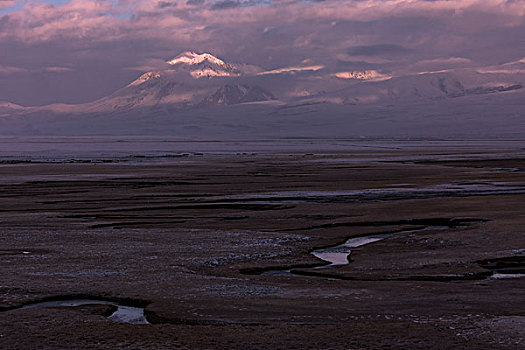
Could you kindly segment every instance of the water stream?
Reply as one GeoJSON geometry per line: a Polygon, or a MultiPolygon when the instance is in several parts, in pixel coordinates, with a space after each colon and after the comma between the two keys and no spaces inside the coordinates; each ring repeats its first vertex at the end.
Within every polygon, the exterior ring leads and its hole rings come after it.
{"type": "Polygon", "coordinates": [[[92,299],[73,299],[71,300],[43,301],[24,305],[19,309],[21,309],[55,307],[72,307],[86,305],[111,305],[117,307],[117,310],[107,318],[115,322],[131,324],[149,324],[144,313],[144,308],[127,306],[115,302],[92,299]]]}
{"type": "MultiPolygon", "coordinates": [[[[320,259],[330,263],[330,264],[317,267],[318,268],[325,268],[349,264],[349,257],[353,248],[356,248],[368,244],[382,240],[393,235],[393,233],[388,234],[382,234],[351,238],[342,244],[333,247],[323,248],[312,251],[313,255],[320,259]]],[[[410,231],[402,231],[406,233],[410,231]]]]}
{"type": "Polygon", "coordinates": [[[488,278],[491,279],[508,279],[521,278],[525,278],[525,274],[521,273],[505,273],[495,272],[488,278]]]}
{"type": "MultiPolygon", "coordinates": [[[[364,236],[349,238],[343,243],[335,246],[319,248],[312,251],[311,254],[325,262],[326,263],[321,263],[317,266],[311,266],[315,269],[322,269],[350,264],[349,263],[349,257],[353,249],[359,247],[376,242],[380,241],[392,236],[404,233],[409,233],[430,230],[441,230],[451,228],[448,226],[439,226],[426,226],[422,228],[402,230],[385,233],[377,233],[364,236]]],[[[291,269],[274,269],[263,272],[263,274],[278,275],[296,275],[291,269]]]]}
{"type": "MultiPolygon", "coordinates": [[[[449,229],[449,226],[433,225],[429,225],[421,228],[402,230],[386,233],[379,233],[358,237],[349,238],[344,243],[329,247],[325,247],[313,250],[311,254],[325,262],[320,263],[316,266],[309,266],[310,268],[319,269],[323,269],[346,265],[350,263],[350,256],[353,249],[369,244],[380,241],[395,235],[431,230],[440,230],[449,229]]],[[[521,273],[506,272],[500,271],[494,271],[487,279],[505,279],[524,278],[525,274],[521,273]]],[[[294,272],[293,268],[285,269],[274,268],[270,270],[264,271],[263,274],[276,275],[292,275],[305,277],[304,273],[294,272]]]]}
{"type": "Polygon", "coordinates": [[[442,230],[450,228],[449,226],[441,226],[433,225],[431,226],[426,226],[422,228],[402,230],[387,233],[377,234],[373,234],[365,236],[350,238],[340,245],[322,248],[312,251],[312,254],[318,258],[329,263],[315,268],[319,269],[350,264],[349,263],[349,257],[352,251],[352,249],[383,240],[389,237],[400,234],[417,232],[429,230],[442,230]]]}

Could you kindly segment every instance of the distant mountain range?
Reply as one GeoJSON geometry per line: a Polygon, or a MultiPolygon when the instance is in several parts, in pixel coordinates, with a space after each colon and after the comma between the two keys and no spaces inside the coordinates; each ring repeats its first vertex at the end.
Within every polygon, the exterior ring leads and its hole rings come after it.
{"type": "MultiPolygon", "coordinates": [[[[83,104],[56,104],[34,107],[26,107],[7,102],[0,102],[0,135],[44,133],[82,133],[87,132],[95,134],[110,132],[107,125],[101,131],[95,126],[75,131],[76,127],[66,128],[60,123],[73,116],[84,123],[96,122],[100,126],[108,122],[103,119],[117,117],[132,123],[137,118],[162,118],[178,123],[189,116],[218,115],[238,113],[240,118],[246,113],[256,114],[275,125],[274,132],[281,134],[283,116],[305,116],[305,120],[315,115],[319,120],[313,124],[318,128],[333,116],[364,115],[362,111],[392,109],[391,119],[400,118],[396,111],[407,110],[422,116],[414,106],[432,106],[440,117],[455,118],[447,108],[451,105],[460,106],[467,113],[470,104],[483,104],[492,99],[491,108],[501,102],[487,96],[506,96],[498,100],[506,101],[499,109],[502,115],[509,113],[519,121],[524,119],[517,106],[522,106],[525,95],[523,85],[525,74],[525,60],[502,64],[501,66],[406,74],[395,74],[373,70],[351,71],[330,71],[322,66],[307,66],[285,67],[266,70],[240,63],[228,63],[208,53],[199,53],[187,51],[167,61],[162,69],[145,73],[124,87],[101,99],[83,104]],[[220,110],[232,105],[247,106],[242,108],[220,110]],[[52,126],[42,124],[42,120],[53,120],[52,126]]],[[[159,130],[152,124],[135,131],[150,133],[167,132],[165,128],[159,130]]],[[[115,133],[136,133],[114,125],[115,133]]],[[[257,123],[243,125],[244,130],[255,128],[257,123]]],[[[192,124],[188,130],[196,130],[204,126],[192,124]]],[[[214,119],[213,126],[226,120],[214,119]]],[[[233,130],[239,124],[233,123],[229,130],[233,130]]],[[[359,135],[360,125],[353,125],[359,135]]],[[[211,118],[206,117],[205,125],[211,118]]],[[[341,125],[346,125],[342,119],[341,125]]]]}

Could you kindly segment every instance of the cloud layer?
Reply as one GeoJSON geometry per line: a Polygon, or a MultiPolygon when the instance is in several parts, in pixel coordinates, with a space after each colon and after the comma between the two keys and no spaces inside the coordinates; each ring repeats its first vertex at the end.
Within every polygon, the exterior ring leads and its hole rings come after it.
{"type": "Polygon", "coordinates": [[[301,66],[323,66],[329,71],[348,71],[354,68],[379,70],[385,73],[447,69],[467,66],[482,67],[518,60],[524,57],[525,37],[525,0],[337,0],[315,1],[287,0],[191,0],[177,1],[113,0],[29,1],[0,1],[0,100],[10,100],[23,104],[41,104],[55,101],[76,102],[88,101],[113,91],[136,77],[138,67],[148,68],[185,50],[210,52],[226,60],[260,66],[263,72],[301,66]]]}

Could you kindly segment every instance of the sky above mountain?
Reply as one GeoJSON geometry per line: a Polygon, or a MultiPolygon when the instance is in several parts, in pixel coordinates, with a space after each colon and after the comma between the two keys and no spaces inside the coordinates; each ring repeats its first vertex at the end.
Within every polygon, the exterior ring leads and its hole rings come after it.
{"type": "Polygon", "coordinates": [[[380,74],[410,74],[476,66],[482,69],[522,60],[525,56],[525,0],[346,0],[281,0],[193,0],[173,1],[111,0],[34,1],[0,0],[0,99],[24,105],[40,105],[55,102],[79,103],[93,100],[109,94],[134,80],[144,72],[165,69],[167,60],[184,51],[209,52],[227,62],[243,63],[261,72],[271,72],[289,68],[314,67],[332,74],[356,70],[376,71],[380,74]]]}

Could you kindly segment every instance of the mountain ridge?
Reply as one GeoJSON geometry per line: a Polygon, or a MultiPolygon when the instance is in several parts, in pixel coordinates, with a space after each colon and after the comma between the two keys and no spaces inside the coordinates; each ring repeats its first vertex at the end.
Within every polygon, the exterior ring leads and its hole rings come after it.
{"type": "MultiPolygon", "coordinates": [[[[229,63],[209,53],[199,53],[192,51],[185,51],[166,62],[167,68],[146,72],[122,88],[107,96],[91,102],[76,105],[59,103],[35,107],[25,107],[7,102],[0,103],[0,116],[52,113],[92,114],[101,115],[119,113],[137,114],[166,113],[204,108],[218,108],[229,105],[270,101],[286,105],[306,103],[322,103],[346,105],[373,105],[410,104],[425,101],[458,98],[473,95],[483,95],[509,93],[523,88],[521,80],[509,74],[497,73],[499,67],[490,67],[490,73],[483,73],[476,69],[466,70],[430,72],[397,76],[373,70],[350,70],[343,72],[333,73],[322,68],[311,70],[294,68],[295,73],[291,74],[289,69],[274,70],[282,73],[265,74],[244,72],[238,64],[229,63]]],[[[500,66],[506,68],[519,68],[522,64],[521,60],[500,66]]]]}

